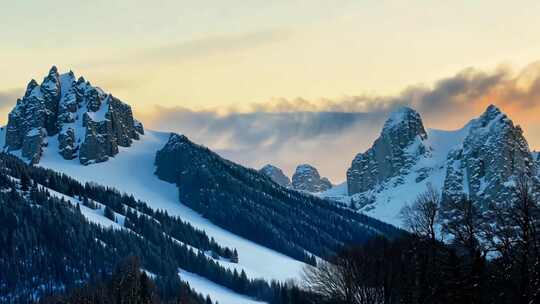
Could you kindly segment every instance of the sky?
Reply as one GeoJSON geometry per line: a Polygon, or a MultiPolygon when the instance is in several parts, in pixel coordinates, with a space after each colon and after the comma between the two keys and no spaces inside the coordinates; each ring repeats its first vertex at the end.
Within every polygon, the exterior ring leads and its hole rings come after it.
{"type": "Polygon", "coordinates": [[[366,149],[377,135],[387,113],[395,106],[405,104],[418,108],[429,128],[457,129],[482,111],[487,104],[495,103],[521,125],[532,148],[540,148],[540,80],[540,38],[540,1],[454,1],[268,0],[130,1],[125,0],[93,1],[14,1],[0,0],[0,122],[5,123],[8,112],[31,78],[42,79],[53,64],[63,71],[72,70],[133,106],[136,116],[148,127],[182,132],[240,162],[256,167],[270,161],[281,166],[290,174],[298,162],[311,162],[334,181],[343,180],[345,170],[356,153],[366,149]],[[339,147],[334,149],[321,149],[321,145],[339,147]],[[330,115],[323,112],[338,112],[344,115],[330,115]]]}

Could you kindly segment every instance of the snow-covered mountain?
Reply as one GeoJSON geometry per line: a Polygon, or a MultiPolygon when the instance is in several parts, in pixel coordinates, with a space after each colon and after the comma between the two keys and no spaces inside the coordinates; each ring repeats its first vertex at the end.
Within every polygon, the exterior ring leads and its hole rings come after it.
{"type": "Polygon", "coordinates": [[[536,175],[537,165],[519,126],[515,126],[511,120],[495,106],[490,105],[480,117],[471,122],[468,134],[461,145],[452,150],[448,155],[446,176],[443,188],[443,199],[458,199],[463,196],[467,196],[474,201],[484,203],[503,200],[508,198],[510,189],[514,177],[521,176],[533,177],[536,175]]]}
{"type": "MultiPolygon", "coordinates": [[[[383,129],[379,138],[374,142],[373,146],[364,153],[359,153],[354,159],[347,173],[348,194],[353,195],[371,190],[392,178],[402,176],[417,162],[419,158],[429,153],[429,149],[425,143],[427,136],[420,115],[412,109],[404,107],[392,113],[384,125],[383,129]]],[[[399,178],[394,184],[402,182],[399,178]]]]}
{"type": "Polygon", "coordinates": [[[292,177],[292,187],[296,190],[309,192],[316,193],[325,191],[331,188],[332,186],[331,182],[325,177],[321,177],[317,169],[309,164],[301,164],[297,166],[295,171],[292,177]]]}
{"type": "Polygon", "coordinates": [[[441,192],[444,200],[468,197],[481,203],[504,198],[512,184],[513,178],[523,175],[531,177],[537,175],[538,165],[533,159],[538,155],[531,152],[519,126],[515,126],[511,120],[495,106],[490,105],[480,117],[471,121],[462,128],[454,131],[431,130],[425,131],[420,115],[411,108],[402,108],[391,114],[384,126],[380,136],[366,152],[358,154],[354,159],[347,173],[347,188],[332,189],[319,195],[349,206],[381,220],[397,225],[401,224],[399,213],[402,207],[411,202],[431,184],[441,192]]]}
{"type": "Polygon", "coordinates": [[[81,164],[87,164],[104,161],[118,153],[118,147],[128,147],[144,133],[143,125],[133,118],[131,107],[113,96],[92,85],[82,77],[76,79],[73,72],[59,74],[57,69],[54,65],[40,85],[33,79],[28,84],[24,95],[9,114],[5,142],[5,148],[11,152],[18,151],[22,157],[34,164],[40,161],[44,147],[48,145],[51,138],[55,139],[55,147],[66,161],[77,157],[81,164]]]}
{"type": "Polygon", "coordinates": [[[285,175],[281,169],[273,165],[269,164],[267,164],[258,171],[267,176],[273,181],[282,186],[288,188],[292,187],[291,181],[288,176],[285,175]]]}

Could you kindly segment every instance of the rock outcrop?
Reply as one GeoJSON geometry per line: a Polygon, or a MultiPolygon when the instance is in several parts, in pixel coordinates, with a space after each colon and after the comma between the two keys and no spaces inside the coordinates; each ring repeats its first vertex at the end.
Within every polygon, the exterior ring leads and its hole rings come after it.
{"type": "Polygon", "coordinates": [[[293,189],[297,190],[310,192],[315,193],[325,191],[331,188],[332,186],[331,182],[326,178],[320,176],[318,170],[312,166],[308,164],[302,164],[296,167],[295,172],[292,177],[292,185],[293,189]]]}
{"type": "Polygon", "coordinates": [[[127,147],[144,132],[142,124],[133,118],[131,107],[111,95],[92,85],[81,76],[77,81],[73,72],[59,74],[57,68],[53,66],[40,85],[34,80],[30,81],[24,95],[9,114],[6,135],[5,150],[10,151],[21,150],[21,156],[33,164],[39,163],[43,150],[51,138],[57,137],[58,147],[48,147],[58,149],[58,153],[65,159],[73,159],[78,157],[82,164],[87,164],[104,161],[118,153],[118,146],[127,147]]]}
{"type": "Polygon", "coordinates": [[[536,151],[535,151],[531,153],[532,155],[532,157],[535,161],[537,171],[537,175],[540,179],[540,152],[536,151]]]}
{"type": "Polygon", "coordinates": [[[418,158],[428,152],[429,148],[424,143],[427,138],[427,134],[424,128],[420,115],[411,108],[403,107],[392,113],[389,118],[385,123],[379,138],[375,140],[373,146],[364,153],[360,153],[356,156],[347,172],[347,182],[349,195],[367,191],[373,189],[378,185],[388,180],[393,177],[406,174],[408,169],[413,165],[418,158]]]}
{"type": "Polygon", "coordinates": [[[273,181],[281,186],[289,188],[292,187],[291,180],[285,175],[281,169],[277,167],[270,164],[268,164],[264,166],[258,171],[260,172],[267,176],[273,181]]]}
{"type": "Polygon", "coordinates": [[[443,201],[450,200],[455,200],[465,197],[483,204],[508,199],[515,178],[520,176],[533,177],[537,175],[537,165],[519,126],[514,126],[513,122],[495,106],[490,105],[480,117],[472,122],[468,133],[462,145],[456,148],[449,153],[447,161],[447,170],[443,190],[443,201]]]}

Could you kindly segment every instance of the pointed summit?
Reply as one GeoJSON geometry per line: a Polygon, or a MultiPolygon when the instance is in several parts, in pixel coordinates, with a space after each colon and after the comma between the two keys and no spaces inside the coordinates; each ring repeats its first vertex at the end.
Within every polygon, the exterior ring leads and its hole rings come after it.
{"type": "Polygon", "coordinates": [[[57,67],[54,64],[50,69],[48,75],[51,76],[57,76],[59,75],[57,67]]]}
{"type": "Polygon", "coordinates": [[[488,123],[498,118],[507,118],[506,116],[499,108],[492,104],[490,104],[486,109],[482,115],[478,119],[480,123],[483,127],[487,126],[488,123]]]}
{"type": "Polygon", "coordinates": [[[52,66],[49,71],[47,76],[44,79],[41,85],[41,89],[43,93],[49,97],[46,102],[50,103],[54,103],[58,99],[60,92],[60,85],[59,74],[56,66],[52,66]]]}
{"type": "Polygon", "coordinates": [[[502,111],[496,106],[492,104],[490,104],[486,109],[484,113],[484,114],[488,114],[489,113],[493,115],[493,114],[497,115],[502,113],[502,111]]]}
{"type": "Polygon", "coordinates": [[[419,113],[408,107],[400,107],[396,111],[392,112],[383,127],[380,137],[374,142],[373,146],[364,153],[360,153],[356,156],[347,172],[347,182],[349,195],[370,190],[411,167],[421,155],[425,154],[429,149],[423,144],[427,138],[427,134],[425,130],[419,113]]]}
{"type": "Polygon", "coordinates": [[[331,188],[332,186],[331,182],[326,178],[321,176],[316,168],[308,164],[302,164],[298,165],[292,177],[292,185],[295,190],[305,191],[314,193],[319,192],[325,191],[331,188]]]}
{"type": "Polygon", "coordinates": [[[80,76],[77,80],[77,84],[79,85],[85,83],[86,83],[86,81],[84,77],[82,76],[80,76]]]}
{"type": "Polygon", "coordinates": [[[30,95],[34,88],[38,86],[38,84],[36,80],[35,79],[31,79],[31,80],[28,84],[25,92],[24,97],[28,97],[30,95]]]}
{"type": "Polygon", "coordinates": [[[463,197],[467,197],[474,201],[486,204],[491,201],[502,201],[509,199],[511,182],[515,177],[522,176],[533,177],[536,173],[536,163],[530,151],[526,140],[520,127],[514,125],[510,118],[494,105],[490,105],[480,117],[472,121],[468,133],[463,142],[462,146],[448,153],[446,178],[444,183],[443,196],[444,201],[457,200],[463,197]]]}
{"type": "Polygon", "coordinates": [[[291,186],[291,182],[289,178],[285,175],[281,169],[273,165],[269,164],[268,164],[264,166],[258,171],[269,177],[271,180],[284,187],[290,188],[291,186]]]}
{"type": "Polygon", "coordinates": [[[415,136],[419,136],[423,139],[426,139],[427,137],[420,114],[412,108],[403,106],[397,109],[390,114],[383,127],[381,134],[382,136],[387,135],[392,136],[392,133],[400,132],[404,130],[407,131],[402,135],[407,135],[406,140],[412,140],[415,136]]]}

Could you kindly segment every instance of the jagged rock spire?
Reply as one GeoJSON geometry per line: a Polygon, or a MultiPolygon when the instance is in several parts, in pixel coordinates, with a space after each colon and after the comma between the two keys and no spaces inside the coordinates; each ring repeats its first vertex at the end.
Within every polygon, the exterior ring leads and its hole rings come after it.
{"type": "Polygon", "coordinates": [[[54,75],[58,76],[59,75],[57,67],[54,65],[52,65],[49,71],[48,75],[54,75]]]}
{"type": "Polygon", "coordinates": [[[37,81],[35,79],[31,79],[27,86],[24,96],[24,97],[28,97],[31,93],[35,87],[39,86],[38,85],[37,81]]]}

